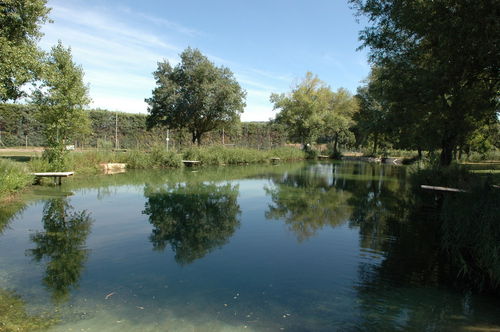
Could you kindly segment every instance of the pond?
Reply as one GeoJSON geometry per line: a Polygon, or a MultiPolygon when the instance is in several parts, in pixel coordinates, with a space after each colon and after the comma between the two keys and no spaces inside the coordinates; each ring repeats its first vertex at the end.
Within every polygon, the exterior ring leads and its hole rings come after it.
{"type": "MultiPolygon", "coordinates": [[[[440,254],[432,240],[432,231],[424,224],[402,222],[405,212],[401,206],[407,187],[405,167],[342,162],[338,163],[306,163],[136,172],[67,180],[61,187],[37,187],[24,195],[22,201],[1,206],[0,213],[0,297],[16,302],[14,314],[33,325],[47,323],[50,331],[384,331],[390,330],[435,331],[490,331],[500,328],[500,303],[498,298],[453,290],[441,272],[440,254]]],[[[0,332],[10,317],[0,305],[0,332]]]]}

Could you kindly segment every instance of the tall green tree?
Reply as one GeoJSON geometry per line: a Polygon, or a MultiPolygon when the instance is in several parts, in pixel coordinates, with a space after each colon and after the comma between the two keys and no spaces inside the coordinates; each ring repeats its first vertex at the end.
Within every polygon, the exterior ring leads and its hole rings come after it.
{"type": "Polygon", "coordinates": [[[158,69],[153,73],[156,81],[156,87],[152,93],[152,97],[147,99],[149,116],[147,120],[149,128],[160,125],[170,129],[179,129],[184,128],[189,130],[192,136],[192,142],[201,144],[203,134],[213,130],[228,126],[237,121],[245,106],[244,101],[246,94],[234,77],[232,72],[227,67],[217,67],[197,49],[188,48],[180,54],[181,62],[174,67],[167,61],[158,63],[158,69]]]}
{"type": "Polygon", "coordinates": [[[39,108],[40,121],[44,126],[48,147],[45,152],[45,156],[52,165],[54,170],[62,170],[64,167],[65,146],[70,139],[89,132],[90,128],[88,116],[83,107],[89,103],[88,88],[83,81],[83,69],[72,61],[71,50],[66,48],[59,42],[51,51],[45,60],[43,75],[40,85],[33,94],[33,101],[39,108]]]}
{"type": "Polygon", "coordinates": [[[495,0],[449,0],[427,1],[399,0],[349,0],[360,16],[364,15],[368,17],[370,25],[360,32],[360,36],[363,46],[370,48],[370,59],[374,65],[384,69],[383,78],[386,82],[384,98],[391,107],[389,111],[398,118],[415,119],[428,134],[419,136],[431,137],[441,148],[440,165],[450,165],[452,158],[452,154],[457,145],[481,126],[498,116],[499,69],[500,47],[498,40],[500,3],[495,0]]]}
{"type": "Polygon", "coordinates": [[[338,147],[339,143],[351,143],[354,139],[354,135],[351,129],[355,123],[353,118],[359,109],[358,101],[349,91],[343,88],[341,88],[331,94],[330,106],[323,118],[323,135],[329,138],[333,145],[333,151],[334,155],[339,154],[338,147]]]}
{"type": "Polygon", "coordinates": [[[354,116],[356,140],[358,145],[367,145],[368,142],[372,142],[372,154],[376,154],[380,139],[385,132],[385,127],[384,114],[382,106],[374,96],[370,93],[370,89],[368,85],[358,88],[356,96],[359,104],[359,112],[354,116]]]}
{"type": "Polygon", "coordinates": [[[274,105],[274,110],[278,111],[276,118],[276,122],[284,125],[287,129],[291,140],[305,145],[313,143],[321,133],[324,121],[325,112],[329,109],[331,98],[331,91],[329,87],[315,75],[310,72],[308,72],[303,80],[298,84],[287,94],[272,94],[269,99],[274,105]]]}
{"type": "Polygon", "coordinates": [[[22,88],[27,83],[34,80],[40,73],[41,69],[40,60],[43,53],[37,48],[37,43],[42,35],[40,31],[40,26],[44,23],[48,21],[48,14],[50,10],[46,5],[46,0],[5,0],[0,2],[0,101],[15,100],[25,95],[22,88]]]}

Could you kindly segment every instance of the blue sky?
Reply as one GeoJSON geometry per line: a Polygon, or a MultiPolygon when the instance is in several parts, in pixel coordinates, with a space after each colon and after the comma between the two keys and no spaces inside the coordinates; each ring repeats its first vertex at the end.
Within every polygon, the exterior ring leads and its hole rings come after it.
{"type": "Polygon", "coordinates": [[[47,50],[59,40],[72,48],[74,61],[82,66],[85,72],[85,80],[90,86],[91,106],[121,111],[146,113],[147,107],[143,99],[149,97],[155,84],[151,73],[156,69],[158,61],[165,59],[173,63],[178,63],[178,55],[188,46],[199,49],[216,64],[229,67],[247,93],[247,106],[242,116],[242,121],[264,121],[275,117],[269,98],[271,93],[287,92],[310,71],[335,89],[343,87],[354,93],[361,80],[365,79],[369,72],[366,51],[355,51],[359,45],[358,32],[362,26],[357,24],[346,0],[329,0],[291,1],[277,0],[259,1],[220,0],[206,1],[137,1],[119,0],[97,1],[49,0],[48,5],[53,9],[50,15],[54,22],[43,27],[44,36],[41,42],[42,47],[47,50]]]}

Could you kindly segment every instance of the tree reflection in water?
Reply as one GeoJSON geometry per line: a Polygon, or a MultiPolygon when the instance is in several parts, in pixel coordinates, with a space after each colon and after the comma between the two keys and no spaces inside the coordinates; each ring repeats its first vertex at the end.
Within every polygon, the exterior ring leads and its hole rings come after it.
{"type": "Polygon", "coordinates": [[[150,239],[155,250],[164,250],[168,244],[175,253],[175,259],[180,264],[188,264],[203,257],[215,248],[223,246],[233,234],[240,223],[239,219],[240,209],[237,201],[239,186],[228,184],[223,185],[200,183],[196,182],[159,187],[146,186],[145,193],[147,200],[143,213],[149,216],[149,222],[154,226],[150,239]]]}
{"type": "Polygon", "coordinates": [[[70,291],[71,287],[77,287],[89,251],[85,247],[85,243],[90,231],[92,220],[89,214],[85,211],[73,211],[73,207],[69,204],[67,198],[55,198],[47,201],[43,209],[43,215],[42,220],[44,231],[35,233],[31,237],[31,241],[37,246],[33,249],[31,249],[27,252],[37,261],[47,260],[45,276],[43,280],[44,284],[52,293],[53,299],[58,302],[67,299],[70,291]]]}
{"type": "Polygon", "coordinates": [[[8,226],[16,217],[16,216],[20,215],[26,206],[22,201],[16,201],[6,204],[2,204],[0,207],[0,235],[3,234],[4,230],[8,228],[8,226]]]}
{"type": "Polygon", "coordinates": [[[286,223],[291,231],[295,233],[299,242],[311,237],[315,235],[317,231],[327,226],[335,227],[346,222],[351,214],[351,208],[347,203],[351,196],[350,193],[337,189],[327,179],[316,172],[305,169],[299,173],[286,174],[284,177],[273,180],[274,186],[265,188],[267,194],[271,196],[273,204],[269,206],[266,216],[269,219],[281,219],[286,223]]]}

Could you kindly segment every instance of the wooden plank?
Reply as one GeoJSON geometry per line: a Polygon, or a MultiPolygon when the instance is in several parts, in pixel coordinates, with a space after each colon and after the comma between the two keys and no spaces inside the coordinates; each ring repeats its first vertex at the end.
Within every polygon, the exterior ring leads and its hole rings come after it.
{"type": "Polygon", "coordinates": [[[42,172],[40,173],[32,173],[32,175],[39,177],[68,177],[74,175],[74,172],[42,172]]]}
{"type": "Polygon", "coordinates": [[[326,155],[318,155],[317,158],[320,159],[330,159],[330,156],[326,155]]]}
{"type": "Polygon", "coordinates": [[[187,166],[192,166],[196,165],[200,163],[200,161],[192,160],[182,160],[183,163],[187,166]]]}
{"type": "Polygon", "coordinates": [[[423,189],[439,191],[450,192],[468,192],[465,190],[454,188],[445,187],[433,186],[425,185],[421,185],[422,190],[423,189]]]}

